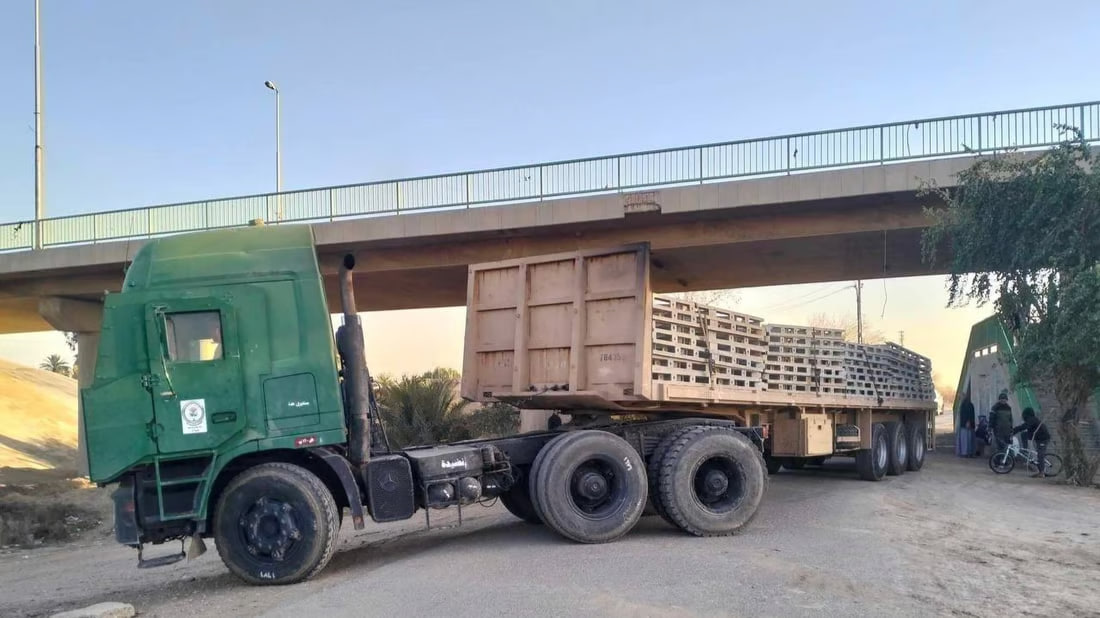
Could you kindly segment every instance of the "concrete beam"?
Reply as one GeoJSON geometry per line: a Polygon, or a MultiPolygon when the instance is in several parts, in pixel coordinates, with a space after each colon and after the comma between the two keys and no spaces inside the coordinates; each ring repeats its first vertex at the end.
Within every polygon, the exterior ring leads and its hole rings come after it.
{"type": "Polygon", "coordinates": [[[99,303],[60,297],[46,297],[40,299],[38,305],[39,314],[56,330],[81,333],[91,333],[100,332],[103,314],[103,305],[99,303]]]}

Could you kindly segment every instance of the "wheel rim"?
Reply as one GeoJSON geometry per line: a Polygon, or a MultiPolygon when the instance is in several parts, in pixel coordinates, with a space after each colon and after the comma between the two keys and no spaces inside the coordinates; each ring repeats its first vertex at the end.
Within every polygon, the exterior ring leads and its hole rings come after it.
{"type": "Polygon", "coordinates": [[[725,513],[736,509],[740,504],[744,496],[741,467],[732,459],[727,457],[712,457],[701,461],[693,475],[692,485],[694,498],[706,509],[715,513],[725,513]]]}
{"type": "Polygon", "coordinates": [[[1010,456],[1008,453],[1002,452],[993,455],[993,466],[996,471],[1005,471],[1009,470],[1010,456]]]}
{"type": "Polygon", "coordinates": [[[881,470],[887,466],[888,454],[884,441],[878,440],[876,443],[875,455],[876,467],[881,470]]]}
{"type": "Polygon", "coordinates": [[[583,516],[594,519],[604,519],[617,511],[625,499],[627,494],[623,478],[617,474],[611,461],[605,458],[600,457],[584,461],[574,470],[570,480],[570,495],[574,506],[583,516]]]}
{"type": "Polygon", "coordinates": [[[923,457],[924,453],[925,439],[923,433],[919,430],[915,430],[914,439],[914,450],[913,454],[915,460],[920,461],[923,457]]]}
{"type": "Polygon", "coordinates": [[[293,504],[269,497],[260,497],[243,513],[238,522],[238,530],[244,545],[249,554],[263,562],[283,562],[302,537],[293,504]]]}
{"type": "Polygon", "coordinates": [[[900,466],[904,466],[907,458],[908,452],[906,443],[904,439],[904,435],[902,433],[897,441],[896,451],[897,461],[900,466]]]}

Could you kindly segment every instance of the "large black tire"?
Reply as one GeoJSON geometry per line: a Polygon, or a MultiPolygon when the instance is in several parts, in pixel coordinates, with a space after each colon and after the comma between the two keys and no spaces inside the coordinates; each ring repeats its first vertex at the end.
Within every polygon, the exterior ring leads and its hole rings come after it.
{"type": "Polygon", "coordinates": [[[651,454],[647,464],[648,494],[650,503],[656,514],[671,524],[676,525],[668,516],[661,502],[657,482],[660,472],[660,466],[670,446],[680,437],[694,428],[691,424],[675,429],[661,439],[651,454]]]}
{"type": "Polygon", "coordinates": [[[922,467],[925,459],[926,451],[926,436],[927,432],[925,423],[922,421],[910,421],[906,426],[908,449],[907,470],[912,471],[919,471],[922,467]]]}
{"type": "Polygon", "coordinates": [[[767,477],[763,459],[758,450],[744,435],[724,427],[698,426],[680,436],[668,450],[661,465],[658,486],[660,498],[668,516],[682,530],[697,536],[717,536],[735,534],[755,518],[767,485],[767,477]]]}
{"type": "MultiPolygon", "coordinates": [[[[509,512],[518,518],[530,524],[539,525],[543,523],[532,501],[526,476],[520,478],[510,490],[500,495],[501,502],[509,512]]],[[[529,469],[522,472],[529,474],[529,469]]]]}
{"type": "Polygon", "coordinates": [[[334,554],[339,528],[339,513],[333,497],[321,480],[304,468],[286,463],[267,463],[249,469],[235,477],[223,491],[216,507],[213,524],[214,538],[219,555],[231,572],[250,584],[277,585],[296,583],[310,578],[322,570],[334,554]]]}
{"type": "Polygon", "coordinates": [[[900,422],[888,422],[884,425],[886,432],[887,442],[889,454],[887,469],[887,475],[894,476],[902,475],[906,471],[908,464],[908,445],[905,426],[900,422]]]}
{"type": "Polygon", "coordinates": [[[770,455],[766,455],[764,458],[767,471],[770,476],[778,473],[783,467],[785,461],[781,458],[774,457],[770,455]]]}
{"type": "Polygon", "coordinates": [[[861,479],[871,481],[879,481],[885,476],[889,458],[888,448],[885,429],[881,423],[875,423],[872,427],[871,448],[858,451],[856,455],[856,466],[861,479]]]}
{"type": "Polygon", "coordinates": [[[783,466],[789,469],[794,470],[800,470],[804,469],[806,463],[805,459],[801,458],[788,458],[783,462],[783,466]]]}
{"type": "Polygon", "coordinates": [[[534,504],[543,522],[560,535],[580,543],[602,543],[616,540],[633,528],[644,510],[648,495],[644,459],[624,438],[597,429],[570,432],[543,446],[532,467],[531,492],[534,504]]]}

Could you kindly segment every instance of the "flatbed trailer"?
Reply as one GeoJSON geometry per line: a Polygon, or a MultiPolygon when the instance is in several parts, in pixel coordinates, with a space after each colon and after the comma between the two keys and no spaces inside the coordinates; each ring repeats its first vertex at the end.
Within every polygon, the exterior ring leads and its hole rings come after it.
{"type": "Polygon", "coordinates": [[[529,257],[474,265],[468,273],[467,318],[462,395],[479,402],[503,401],[524,409],[552,410],[588,420],[611,416],[683,417],[727,419],[739,427],[757,427],[764,438],[763,448],[769,471],[817,464],[832,456],[854,456],[860,476],[870,481],[922,468],[936,402],[917,398],[769,390],[667,382],[653,379],[650,334],[653,306],[649,274],[652,261],[646,244],[529,257]]]}

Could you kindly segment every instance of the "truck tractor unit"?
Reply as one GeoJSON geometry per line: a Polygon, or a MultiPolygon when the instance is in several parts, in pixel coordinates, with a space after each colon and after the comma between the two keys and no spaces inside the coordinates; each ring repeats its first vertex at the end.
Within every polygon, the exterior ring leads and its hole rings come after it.
{"type": "Polygon", "coordinates": [[[566,255],[496,268],[472,267],[463,384],[465,398],[564,411],[570,419],[556,428],[491,439],[391,448],[365,359],[363,330],[355,302],[355,252],[324,254],[333,264],[324,277],[310,225],[255,226],[151,239],[134,255],[120,292],[106,294],[94,380],[80,392],[89,477],[101,486],[113,485],[116,541],[138,549],[138,567],[162,566],[202,554],[209,538],[231,572],[251,584],[289,584],[321,572],[333,554],[345,515],[355,529],[365,528],[367,515],[376,522],[407,520],[423,510],[428,528],[437,509],[466,509],[498,499],[514,515],[578,543],[610,543],[628,533],[647,509],[691,535],[708,536],[736,533],[752,521],[768,485],[762,428],[750,426],[743,417],[708,413],[705,407],[664,406],[648,397],[648,251],[635,247],[566,255]],[[173,552],[149,558],[143,550],[168,543],[173,552]],[[344,314],[334,336],[332,313],[344,314]]]}

